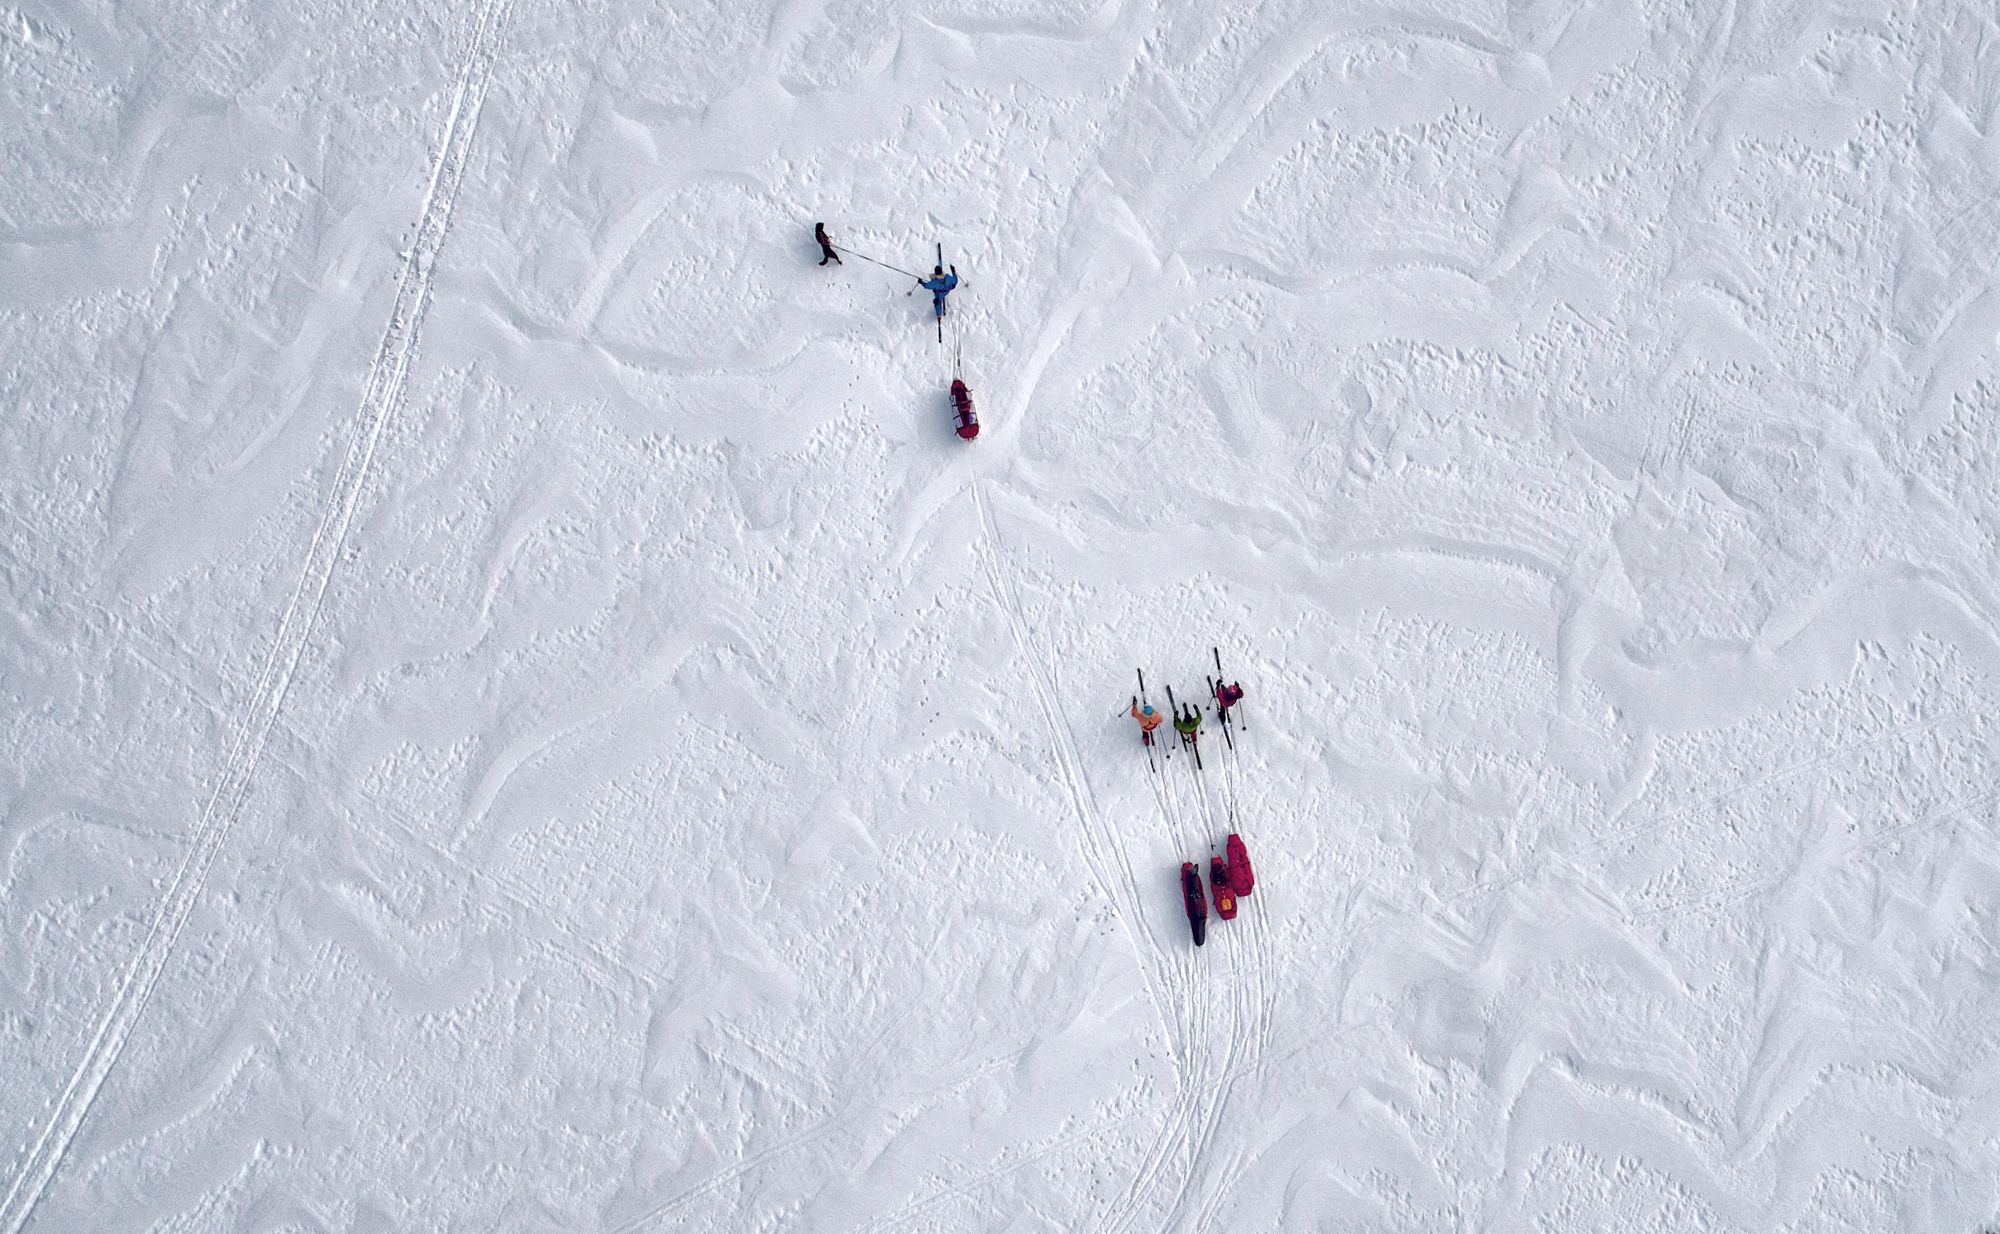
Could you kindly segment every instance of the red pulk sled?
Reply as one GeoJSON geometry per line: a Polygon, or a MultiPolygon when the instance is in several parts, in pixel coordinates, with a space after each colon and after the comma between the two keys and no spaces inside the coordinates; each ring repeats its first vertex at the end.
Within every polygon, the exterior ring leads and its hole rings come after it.
{"type": "Polygon", "coordinates": [[[1228,858],[1228,881],[1235,895],[1244,896],[1250,895],[1254,888],[1255,878],[1246,847],[1238,834],[1231,833],[1227,836],[1226,847],[1228,858]]]}
{"type": "Polygon", "coordinates": [[[1194,944],[1200,947],[1205,941],[1205,930],[1207,915],[1207,906],[1199,871],[1193,862],[1184,862],[1181,868],[1184,903],[1194,944]]]}
{"type": "Polygon", "coordinates": [[[977,437],[979,432],[978,420],[971,401],[968,388],[961,379],[954,379],[951,385],[951,396],[955,412],[957,435],[963,439],[971,440],[977,437]]]}
{"type": "Polygon", "coordinates": [[[1232,920],[1237,914],[1237,903],[1233,893],[1231,876],[1221,856],[1211,856],[1210,877],[1217,913],[1224,920],[1232,920]]]}

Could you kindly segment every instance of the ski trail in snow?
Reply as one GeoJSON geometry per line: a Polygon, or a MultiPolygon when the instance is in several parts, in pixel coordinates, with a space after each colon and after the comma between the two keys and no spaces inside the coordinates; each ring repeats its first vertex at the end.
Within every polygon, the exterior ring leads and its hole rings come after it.
{"type": "MultiPolygon", "coordinates": [[[[1186,1146],[1200,1088],[1201,1050],[1205,1044],[1196,1041],[1195,1005],[1199,951],[1190,944],[1175,942],[1171,971],[1180,977],[1174,988],[1175,1025],[1183,1045],[1176,1061],[1176,1091],[1130,1182],[1106,1207],[1101,1228],[1116,1234],[1128,1229],[1177,1146],[1186,1146]]],[[[1179,849],[1185,846],[1185,835],[1166,781],[1172,763],[1164,758],[1149,767],[1148,781],[1170,841],[1179,849]]]]}
{"type": "MultiPolygon", "coordinates": [[[[1117,1233],[1128,1229],[1178,1143],[1186,1157],[1206,1140],[1202,1111],[1210,1056],[1206,965],[1194,947],[1175,948],[1180,958],[1154,975],[1155,957],[1166,951],[1152,933],[1138,898],[1145,890],[1116,834],[1106,827],[1089,791],[1073,734],[1055,702],[1061,697],[1028,633],[1018,594],[1004,565],[1004,548],[977,477],[969,484],[988,549],[985,559],[989,580],[1029,670],[1029,683],[1052,736],[1059,769],[1079,817],[1085,859],[1135,946],[1141,948],[1140,969],[1171,1049],[1180,1040],[1175,1060],[1178,1089],[1132,1183],[1107,1207],[1106,1229],[1117,1233]],[[1132,902],[1121,907],[1119,887],[1108,874],[1114,861],[1123,875],[1132,902]],[[1161,998],[1163,988],[1176,1013],[1171,1022],[1161,998]]],[[[1168,818],[1177,845],[1186,848],[1188,832],[1177,795],[1167,787],[1168,818]]],[[[1173,1203],[1178,1210],[1189,1172],[1185,1169],[1173,1203]]],[[[1170,758],[1161,767],[1161,776],[1170,776],[1170,758]]]]}
{"type": "Polygon", "coordinates": [[[767,1162],[819,1141],[845,1126],[847,1117],[854,1112],[855,1103],[850,1103],[816,1125],[725,1167],[702,1181],[670,1197],[639,1215],[615,1227],[609,1234],[630,1234],[661,1222],[756,1169],[767,1162]]]}
{"type": "MultiPolygon", "coordinates": [[[[1251,1027],[1253,1059],[1261,1059],[1268,1046],[1268,1036],[1273,1015],[1271,947],[1263,913],[1253,893],[1247,896],[1239,892],[1237,898],[1249,964],[1248,992],[1255,1002],[1258,1011],[1251,1027]]],[[[1223,833],[1241,833],[1239,760],[1243,757],[1238,733],[1238,743],[1230,746],[1220,759],[1222,766],[1223,833]]]]}
{"type": "MultiPolygon", "coordinates": [[[[1198,1063],[1192,1114],[1186,1128],[1185,1163],[1170,1202],[1163,1228],[1177,1229],[1190,1200],[1201,1190],[1202,1169],[1213,1147],[1235,1079],[1237,1064],[1243,1042],[1241,1001],[1233,984],[1219,992],[1228,1007],[1223,1039],[1218,1043],[1210,1026],[1218,996],[1208,967],[1219,959],[1202,965],[1200,1001],[1204,1051],[1198,1063]]],[[[1200,825],[1212,829],[1215,822],[1204,779],[1207,773],[1184,759],[1194,813],[1200,825]]],[[[1205,874],[1205,859],[1198,834],[1192,846],[1198,872],[1205,874]]],[[[1214,941],[1218,951],[1229,945],[1227,930],[1214,941]]],[[[1231,975],[1237,971],[1235,952],[1231,952],[1231,975]]]]}
{"type": "Polygon", "coordinates": [[[1177,1089],[1160,1129],[1132,1183],[1109,1205],[1109,1212],[1123,1215],[1106,1223],[1109,1230],[1122,1231],[1137,1214],[1139,1201],[1164,1165],[1176,1140],[1183,1139],[1198,1086],[1193,1075],[1203,1044],[1195,1038],[1194,962],[1185,954],[1154,977],[1155,958],[1164,950],[1145,922],[1143,907],[1135,900],[1143,888],[1115,835],[1109,832],[1080,778],[1073,737],[1053,703],[1059,695],[1043,677],[1042,659],[1028,637],[1020,603],[1011,579],[1001,567],[1002,546],[977,477],[970,485],[989,552],[985,555],[989,577],[1018,647],[1029,666],[1029,679],[1055,744],[1058,762],[1082,825],[1085,858],[1135,945],[1151,949],[1140,954],[1140,969],[1174,1055],[1177,1089]],[[1127,911],[1118,906],[1118,889],[1105,870],[1104,848],[1114,853],[1135,901],[1127,911]],[[1171,1023],[1160,996],[1163,985],[1176,1013],[1171,1023]],[[1142,926],[1135,930],[1130,917],[1137,916],[1142,926]]]}
{"type": "Polygon", "coordinates": [[[969,484],[987,549],[983,557],[990,584],[1026,666],[1029,683],[1050,734],[1057,767],[1081,825],[1078,829],[1084,856],[1109,905],[1134,946],[1150,1000],[1172,1047],[1172,1028],[1161,1005],[1161,977],[1154,972],[1154,959],[1160,952],[1137,899],[1141,891],[1116,836],[1105,824],[1092,795],[1073,733],[1057,704],[1060,695],[1045,659],[1030,636],[1011,574],[1004,568],[1004,548],[983,493],[983,483],[975,476],[969,484]],[[1122,890],[1110,873],[1114,862],[1126,873],[1122,890]]]}
{"type": "Polygon", "coordinates": [[[981,1187],[1061,1152],[1103,1137],[1130,1121],[1131,1115],[1112,1122],[1059,1138],[1012,1159],[1002,1161],[978,1173],[924,1197],[917,1199],[861,1228],[861,1234],[870,1234],[907,1223],[926,1210],[949,1200],[972,1195],[981,1187]]]}
{"type": "MultiPolygon", "coordinates": [[[[1255,897],[1239,898],[1239,918],[1222,931],[1219,943],[1229,948],[1230,980],[1219,995],[1228,1001],[1228,1037],[1213,1059],[1213,1071],[1202,1075],[1199,1091],[1200,1107],[1191,1120],[1187,1166],[1161,1228],[1213,1229],[1216,1215],[1249,1165],[1240,1149],[1234,1149],[1211,1170],[1202,1169],[1216,1145],[1234,1088],[1243,1078],[1262,1073],[1275,1007],[1267,919],[1255,897]]],[[[1205,774],[1189,765],[1189,777],[1202,820],[1212,834],[1238,830],[1238,786],[1240,749],[1234,747],[1214,753],[1221,781],[1218,792],[1211,794],[1205,774]]]]}
{"type": "Polygon", "coordinates": [[[488,0],[457,78],[451,110],[432,167],[417,230],[404,261],[388,327],[369,374],[345,456],[304,557],[304,565],[260,672],[249,704],[236,718],[223,770],[197,822],[186,855],[156,907],[146,937],[126,967],[82,1057],[44,1119],[0,1205],[0,1232],[21,1234],[67,1156],[102,1087],[117,1064],[162,975],[221,848],[245,804],[250,785],[297,670],[349,532],[383,429],[401,402],[441,251],[496,57],[500,33],[511,0],[488,0]]]}
{"type": "MultiPolygon", "coordinates": [[[[1189,1062],[1176,1096],[1131,1182],[1108,1208],[1104,1228],[1112,1234],[1121,1234],[1130,1228],[1168,1161],[1176,1158],[1181,1165],[1168,1204],[1168,1229],[1185,1205],[1186,1195],[1205,1149],[1212,1139],[1221,1103],[1216,1082],[1227,1077],[1239,1038],[1233,1005],[1230,1029],[1219,1053],[1214,1038],[1213,993],[1206,948],[1184,947],[1183,959],[1190,970],[1188,997],[1177,1005],[1189,1044],[1189,1062]]],[[[1161,772],[1168,780],[1159,798],[1176,846],[1185,852],[1191,842],[1187,819],[1189,809],[1167,769],[1161,772]]],[[[1183,759],[1190,775],[1197,775],[1190,760],[1183,759]]]]}
{"type": "MultiPolygon", "coordinates": [[[[1189,954],[1193,949],[1176,946],[1161,953],[1177,956],[1165,971],[1177,977],[1172,989],[1177,1015],[1176,1027],[1181,1031],[1177,1049],[1177,1081],[1184,1085],[1188,1082],[1191,1059],[1188,1052],[1191,1044],[1188,1038],[1187,1020],[1193,994],[1193,968],[1189,954]]],[[[1149,785],[1166,827],[1169,840],[1179,846],[1179,830],[1163,786],[1163,772],[1149,771],[1149,785]]]]}
{"type": "MultiPolygon", "coordinates": [[[[1171,951],[1156,934],[1143,904],[1138,897],[1144,894],[1145,883],[1133,866],[1128,848],[1116,835],[1106,834],[1106,846],[1117,860],[1121,874],[1134,896],[1134,909],[1151,956],[1170,955],[1171,951]]],[[[1184,1004],[1191,996],[1190,985],[1191,975],[1184,963],[1170,963],[1161,969],[1162,980],[1177,1005],[1184,1004]]],[[[1184,1036],[1177,1040],[1172,1036],[1172,1026],[1161,1012],[1162,1024],[1169,1032],[1169,1046],[1175,1051],[1176,1076],[1185,1079],[1187,1065],[1187,1044],[1184,1036]]],[[[1159,776],[1149,770],[1149,777],[1157,800],[1159,776]]]]}
{"type": "MultiPolygon", "coordinates": [[[[1271,1032],[1276,1015],[1276,965],[1267,914],[1253,891],[1249,896],[1238,896],[1239,911],[1249,928],[1244,931],[1252,954],[1251,979],[1260,1013],[1251,1028],[1254,1036],[1253,1063],[1261,1071],[1262,1060],[1268,1052],[1271,1032]]],[[[1236,740],[1222,759],[1224,770],[1222,779],[1228,832],[1241,833],[1243,734],[1239,726],[1235,734],[1236,740]]]]}
{"type": "Polygon", "coordinates": [[[1227,1198],[1247,1171],[1249,1164],[1241,1148],[1230,1150],[1218,1172],[1218,1183],[1195,1216],[1192,1228],[1198,1232],[1220,1229],[1226,1224],[1220,1220],[1220,1214],[1227,1198]]]}
{"type": "MultiPolygon", "coordinates": [[[[1202,949],[1193,946],[1191,938],[1185,943],[1178,942],[1172,952],[1183,975],[1179,1011],[1184,1038],[1189,1042],[1187,1065],[1179,1078],[1184,1087],[1198,1086],[1203,1055],[1207,1048],[1207,1021],[1197,1016],[1205,1005],[1202,1000],[1206,987],[1207,968],[1202,949]]],[[[1186,853],[1191,843],[1184,804],[1172,782],[1171,761],[1163,767],[1163,785],[1171,842],[1177,852],[1186,853]]],[[[1180,893],[1180,877],[1176,868],[1173,886],[1177,898],[1180,893]]]]}

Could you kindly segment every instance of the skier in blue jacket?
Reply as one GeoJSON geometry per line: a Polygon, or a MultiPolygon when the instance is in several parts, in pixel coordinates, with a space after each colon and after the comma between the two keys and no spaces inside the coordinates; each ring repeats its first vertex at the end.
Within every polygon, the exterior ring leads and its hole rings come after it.
{"type": "Polygon", "coordinates": [[[953,265],[948,275],[944,267],[934,267],[932,278],[919,281],[918,285],[933,294],[935,316],[940,319],[946,314],[946,296],[960,284],[953,265]]]}

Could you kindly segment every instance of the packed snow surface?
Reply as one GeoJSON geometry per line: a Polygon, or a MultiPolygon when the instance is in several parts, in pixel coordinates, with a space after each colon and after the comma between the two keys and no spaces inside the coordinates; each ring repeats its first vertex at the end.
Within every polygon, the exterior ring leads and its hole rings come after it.
{"type": "Polygon", "coordinates": [[[1977,1232],[2000,1216],[2000,360],[2000,10],[1952,0],[1156,3],[972,0],[921,4],[24,0],[0,22],[0,1231],[866,1231],[1977,1232]],[[1204,699],[1215,648],[1247,692],[1242,739],[1149,765],[1126,710],[1143,667],[1152,699],[1204,699]],[[1235,821],[1258,867],[1257,891],[1192,948],[1177,880],[1235,821]],[[921,291],[938,246],[963,277],[940,339],[921,291]],[[947,389],[962,370],[984,432],[956,439],[947,389]],[[814,221],[848,254],[819,267],[814,221]]]}

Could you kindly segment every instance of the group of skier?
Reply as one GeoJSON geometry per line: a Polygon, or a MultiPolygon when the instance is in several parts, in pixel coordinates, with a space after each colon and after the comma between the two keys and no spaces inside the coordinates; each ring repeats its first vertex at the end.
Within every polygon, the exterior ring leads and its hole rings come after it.
{"type": "MultiPolygon", "coordinates": [[[[940,244],[937,262],[927,278],[847,248],[846,253],[914,279],[916,287],[932,293],[932,305],[940,346],[944,343],[944,320],[947,314],[947,297],[962,283],[954,265],[946,266],[940,244]]],[[[978,436],[979,429],[969,392],[955,359],[951,387],[951,398],[957,436],[970,441],[978,436]]],[[[822,267],[829,263],[844,265],[841,255],[842,249],[831,241],[822,222],[815,222],[813,236],[822,254],[818,264],[822,267]]]]}
{"type": "MultiPolygon", "coordinates": [[[[943,341],[948,296],[962,284],[955,267],[944,262],[941,244],[931,275],[926,277],[832,243],[823,223],[814,223],[813,238],[822,253],[818,265],[843,265],[842,252],[914,279],[915,289],[930,291],[940,345],[943,341]]],[[[1177,702],[1168,688],[1169,711],[1164,715],[1144,698],[1144,678],[1140,675],[1141,694],[1133,696],[1130,713],[1137,722],[1150,760],[1157,728],[1170,719],[1183,751],[1191,756],[1197,771],[1203,769],[1199,744],[1204,716],[1201,705],[1177,702]]],[[[1226,920],[1235,917],[1238,897],[1249,894],[1255,880],[1241,836],[1230,831],[1226,843],[1228,859],[1212,854],[1209,873],[1219,915],[1226,920]]],[[[1239,682],[1222,680],[1219,650],[1216,654],[1217,677],[1208,681],[1209,693],[1225,740],[1233,750],[1240,723],[1231,713],[1246,694],[1239,682]]],[[[1193,861],[1182,863],[1183,896],[1195,945],[1204,943],[1208,908],[1199,869],[1193,861]]],[[[979,428],[969,393],[955,362],[950,392],[957,435],[967,440],[977,437],[979,428]]]]}
{"type": "MultiPolygon", "coordinates": [[[[1202,770],[1199,744],[1204,715],[1200,705],[1178,702],[1168,687],[1169,710],[1163,714],[1146,699],[1143,671],[1139,673],[1140,692],[1131,699],[1130,713],[1138,725],[1150,762],[1157,729],[1170,719],[1180,741],[1182,751],[1193,757],[1197,773],[1202,770]]],[[[1211,855],[1209,877],[1218,915],[1228,921],[1236,916],[1238,898],[1249,894],[1254,886],[1254,875],[1242,837],[1232,830],[1226,838],[1227,862],[1221,855],[1211,855]]],[[[1208,680],[1209,693],[1226,741],[1233,751],[1241,722],[1231,711],[1246,697],[1241,683],[1222,679],[1219,650],[1215,653],[1218,676],[1208,680]]],[[[1198,866],[1193,861],[1182,862],[1181,879],[1184,904],[1194,945],[1204,945],[1208,906],[1198,866]]]]}
{"type": "MultiPolygon", "coordinates": [[[[1173,727],[1181,739],[1181,745],[1200,762],[1198,745],[1203,716],[1200,708],[1191,703],[1174,704],[1170,686],[1169,695],[1173,727]]],[[[1244,692],[1239,683],[1211,681],[1209,685],[1218,718],[1224,729],[1226,739],[1232,743],[1230,709],[1243,700],[1244,692]]],[[[1154,746],[1154,732],[1166,718],[1150,704],[1136,695],[1132,699],[1130,714],[1139,722],[1143,745],[1154,746]]]]}
{"type": "MultiPolygon", "coordinates": [[[[940,248],[940,264],[936,265],[930,278],[916,277],[917,286],[932,293],[934,316],[941,321],[946,315],[946,297],[961,284],[954,266],[943,265],[940,248]]],[[[822,222],[815,222],[814,238],[823,253],[818,265],[823,266],[830,262],[844,266],[838,246],[832,243],[822,222]]],[[[877,262],[886,268],[897,269],[877,262]]]]}

